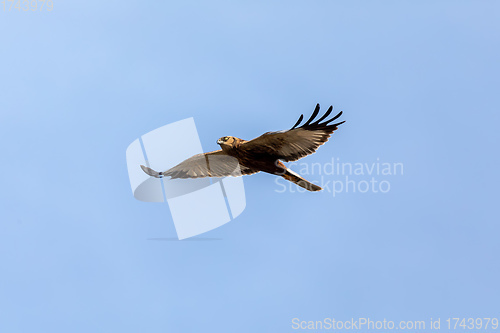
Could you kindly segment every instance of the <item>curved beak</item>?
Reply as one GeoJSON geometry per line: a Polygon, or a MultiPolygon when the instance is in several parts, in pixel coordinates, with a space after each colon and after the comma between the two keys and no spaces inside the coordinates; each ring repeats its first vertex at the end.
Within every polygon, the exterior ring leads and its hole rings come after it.
{"type": "Polygon", "coordinates": [[[221,139],[218,139],[216,143],[220,145],[222,143],[221,139]]]}

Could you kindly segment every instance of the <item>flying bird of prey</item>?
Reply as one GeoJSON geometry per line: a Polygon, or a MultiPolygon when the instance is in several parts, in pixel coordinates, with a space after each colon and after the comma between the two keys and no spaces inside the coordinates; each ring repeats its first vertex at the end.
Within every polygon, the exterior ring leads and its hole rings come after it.
{"type": "Polygon", "coordinates": [[[148,167],[141,165],[142,170],[149,175],[157,178],[168,177],[172,179],[181,178],[218,177],[248,175],[253,174],[261,171],[280,176],[310,191],[318,191],[322,188],[306,180],[286,167],[282,161],[286,162],[295,161],[313,153],[329,139],[330,135],[345,121],[330,124],[341,116],[342,112],[327,120],[333,109],[331,105],[325,114],[315,121],[320,108],[318,103],[310,118],[302,125],[303,116],[302,114],[294,126],[288,130],[273,132],[268,132],[249,141],[231,136],[220,137],[217,142],[222,149],[206,153],[195,155],[166,171],[158,172],[148,167]],[[239,167],[239,172],[234,172],[239,167]]]}

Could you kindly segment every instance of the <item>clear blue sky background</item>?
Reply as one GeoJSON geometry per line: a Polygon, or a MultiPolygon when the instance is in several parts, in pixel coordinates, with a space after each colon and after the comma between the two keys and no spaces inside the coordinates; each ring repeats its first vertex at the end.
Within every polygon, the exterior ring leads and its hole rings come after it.
{"type": "Polygon", "coordinates": [[[291,332],[291,318],[309,319],[367,317],[376,320],[425,320],[438,317],[492,317],[500,315],[499,179],[500,4],[495,1],[217,1],[203,2],[54,1],[53,12],[1,11],[0,135],[2,162],[0,166],[0,332],[291,332]],[[289,128],[301,113],[310,113],[316,103],[343,111],[346,122],[332,140],[305,161],[325,163],[338,156],[342,161],[371,163],[376,160],[404,163],[404,175],[390,177],[391,192],[381,194],[278,193],[273,176],[260,174],[245,178],[247,209],[236,220],[201,236],[209,240],[187,241],[149,240],[176,237],[167,205],[135,201],[130,191],[124,150],[137,137],[163,125],[193,116],[205,150],[213,150],[218,137],[229,134],[248,139],[267,131],[289,128]]]}

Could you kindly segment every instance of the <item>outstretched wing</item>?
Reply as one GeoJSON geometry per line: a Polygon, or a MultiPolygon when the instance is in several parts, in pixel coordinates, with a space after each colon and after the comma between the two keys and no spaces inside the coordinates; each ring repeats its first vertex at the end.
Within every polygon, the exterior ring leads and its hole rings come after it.
{"type": "Polygon", "coordinates": [[[303,125],[299,126],[303,119],[303,114],[291,129],[283,131],[273,132],[266,133],[252,140],[244,142],[241,147],[256,154],[268,154],[276,158],[287,162],[296,160],[313,153],[322,145],[327,141],[330,136],[344,121],[332,124],[330,124],[342,115],[342,111],[332,118],[327,119],[333,110],[331,105],[325,114],[315,121],[314,120],[319,112],[320,107],[318,103],[310,118],[303,125]]]}
{"type": "Polygon", "coordinates": [[[254,170],[239,164],[237,159],[226,154],[221,150],[195,155],[189,158],[168,170],[163,172],[158,172],[150,168],[140,165],[144,172],[151,176],[158,178],[164,177],[179,178],[191,178],[214,177],[221,177],[247,175],[258,172],[258,170],[254,170]]]}

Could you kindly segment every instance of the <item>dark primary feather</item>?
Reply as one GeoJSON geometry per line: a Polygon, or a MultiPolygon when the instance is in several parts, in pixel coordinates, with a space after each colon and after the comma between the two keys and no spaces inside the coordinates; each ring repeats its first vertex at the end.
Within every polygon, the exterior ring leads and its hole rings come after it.
{"type": "MultiPolygon", "coordinates": [[[[333,106],[330,106],[327,111],[321,118],[317,120],[314,124],[318,124],[319,123],[330,115],[333,110],[333,106]]],[[[342,113],[341,111],[340,115],[342,113]]]]}
{"type": "Polygon", "coordinates": [[[313,112],[313,113],[309,119],[303,126],[305,126],[309,125],[312,120],[316,117],[319,112],[320,107],[319,104],[317,104],[313,112]]]}
{"type": "Polygon", "coordinates": [[[291,129],[293,129],[300,124],[300,123],[303,119],[303,115],[302,113],[298,120],[295,124],[291,129]]]}
{"type": "Polygon", "coordinates": [[[249,153],[259,155],[268,154],[277,159],[288,161],[294,161],[315,152],[317,148],[326,142],[330,136],[344,121],[333,124],[329,124],[337,119],[342,115],[342,111],[332,118],[327,120],[333,109],[331,106],[324,115],[316,121],[313,121],[319,113],[320,107],[318,103],[310,118],[302,125],[299,125],[303,119],[303,115],[300,116],[299,120],[290,130],[284,131],[266,133],[252,140],[244,142],[240,147],[249,153]]]}
{"type": "MultiPolygon", "coordinates": [[[[337,119],[341,116],[343,112],[341,111],[335,116],[332,118],[321,123],[321,121],[322,121],[330,115],[333,109],[333,106],[330,106],[325,114],[319,119],[315,122],[311,123],[312,120],[316,117],[319,112],[319,105],[318,103],[312,115],[308,121],[304,124],[297,128],[307,128],[311,130],[317,129],[325,127],[325,126],[331,128],[335,127],[345,122],[345,121],[340,122],[335,124],[329,125],[327,124],[337,119]],[[317,128],[312,128],[315,127],[317,128]]],[[[297,123],[293,128],[292,126],[291,130],[293,129],[300,124],[301,119],[302,121],[302,115],[297,123]]]]}

